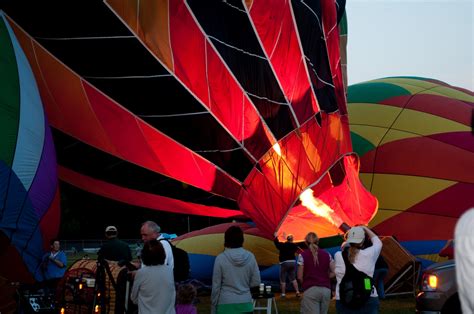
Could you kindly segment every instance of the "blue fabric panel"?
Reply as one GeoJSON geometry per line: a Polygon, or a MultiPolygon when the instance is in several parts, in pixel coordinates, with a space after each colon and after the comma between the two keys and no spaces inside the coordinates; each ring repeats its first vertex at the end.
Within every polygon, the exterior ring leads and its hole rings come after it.
{"type": "MultiPolygon", "coordinates": [[[[12,170],[4,163],[0,161],[0,174],[5,174],[9,177],[6,196],[4,202],[3,214],[0,218],[0,228],[10,240],[12,245],[14,246],[22,257],[28,269],[34,276],[36,280],[41,281],[43,277],[40,271],[40,267],[41,258],[44,253],[42,246],[42,238],[39,226],[39,220],[30,201],[27,197],[27,193],[22,183],[12,170]]],[[[2,175],[1,180],[2,186],[5,181],[2,175]]]]}
{"type": "Polygon", "coordinates": [[[19,72],[20,94],[20,118],[17,143],[13,164],[13,169],[23,184],[26,190],[29,190],[32,181],[36,173],[43,147],[44,137],[44,113],[40,96],[31,68],[10,26],[2,13],[2,18],[6,21],[6,25],[10,35],[11,40],[15,53],[19,72]]]}

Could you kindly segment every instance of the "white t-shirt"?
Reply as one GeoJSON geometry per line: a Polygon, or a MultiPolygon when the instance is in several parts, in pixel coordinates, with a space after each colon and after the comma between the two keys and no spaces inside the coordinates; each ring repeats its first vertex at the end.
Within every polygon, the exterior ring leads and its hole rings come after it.
{"type": "Polygon", "coordinates": [[[157,239],[163,246],[166,256],[164,265],[166,265],[174,269],[174,259],[170,243],[166,240],[161,241],[159,240],[165,239],[162,234],[157,239]]]}
{"type": "MultiPolygon", "coordinates": [[[[375,265],[382,248],[382,243],[378,237],[374,235],[371,239],[373,245],[365,249],[359,251],[355,259],[354,266],[357,270],[361,271],[368,275],[368,276],[373,277],[375,265]]],[[[340,300],[339,293],[339,285],[345,273],[346,267],[342,255],[342,251],[336,252],[334,257],[335,263],[335,272],[337,281],[336,290],[336,300],[340,300]]],[[[377,290],[373,287],[371,297],[378,297],[377,290]]]]}

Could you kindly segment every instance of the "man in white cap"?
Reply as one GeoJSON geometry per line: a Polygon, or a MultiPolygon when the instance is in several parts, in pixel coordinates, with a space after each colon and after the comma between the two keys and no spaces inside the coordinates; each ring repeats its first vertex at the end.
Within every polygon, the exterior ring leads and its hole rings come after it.
{"type": "Polygon", "coordinates": [[[132,259],[131,251],[127,243],[117,238],[118,234],[118,229],[114,226],[107,226],[105,230],[105,235],[107,239],[107,242],[103,244],[98,252],[98,256],[111,261],[123,261],[130,262],[132,259]]]}

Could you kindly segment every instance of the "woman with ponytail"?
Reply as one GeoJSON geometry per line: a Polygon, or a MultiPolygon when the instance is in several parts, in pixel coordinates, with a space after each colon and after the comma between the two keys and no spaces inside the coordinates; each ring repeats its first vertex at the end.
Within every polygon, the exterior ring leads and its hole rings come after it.
{"type": "Polygon", "coordinates": [[[299,255],[298,260],[298,268],[297,277],[304,290],[304,294],[301,304],[301,313],[327,313],[331,296],[331,289],[330,278],[334,276],[334,262],[330,254],[318,246],[319,238],[313,231],[306,235],[305,241],[308,247],[304,252],[299,255]]]}
{"type": "MultiPolygon", "coordinates": [[[[380,254],[382,247],[382,243],[375,233],[365,226],[357,226],[351,228],[346,235],[346,242],[343,246],[343,251],[347,251],[347,261],[354,266],[356,270],[360,271],[373,278],[374,270],[376,262],[380,254]],[[367,237],[372,242],[371,246],[364,248],[364,242],[367,237]]],[[[340,284],[346,272],[346,265],[344,261],[344,257],[341,251],[335,253],[334,259],[335,261],[335,271],[337,283],[336,288],[336,310],[338,314],[354,313],[375,314],[379,312],[379,302],[376,289],[372,285],[372,290],[368,299],[362,306],[356,309],[344,305],[340,300],[340,292],[339,290],[340,284]]]]}

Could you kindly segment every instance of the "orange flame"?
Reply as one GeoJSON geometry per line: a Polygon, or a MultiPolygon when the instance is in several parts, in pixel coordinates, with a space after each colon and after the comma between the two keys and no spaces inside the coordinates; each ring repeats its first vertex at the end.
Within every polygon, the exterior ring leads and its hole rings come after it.
{"type": "Polygon", "coordinates": [[[277,155],[281,157],[282,156],[281,149],[280,145],[277,143],[276,142],[273,146],[273,150],[277,153],[277,155]]]}
{"type": "Polygon", "coordinates": [[[332,224],[338,228],[343,222],[341,218],[337,215],[334,212],[328,205],[318,198],[314,197],[312,189],[307,189],[300,195],[300,199],[302,203],[302,205],[309,209],[314,215],[324,218],[332,224]]]}

